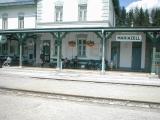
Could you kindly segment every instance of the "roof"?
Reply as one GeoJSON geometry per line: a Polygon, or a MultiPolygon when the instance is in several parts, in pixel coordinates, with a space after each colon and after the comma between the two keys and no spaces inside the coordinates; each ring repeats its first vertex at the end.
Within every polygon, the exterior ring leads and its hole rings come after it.
{"type": "Polygon", "coordinates": [[[0,6],[7,6],[20,5],[28,5],[35,4],[35,0],[0,0],[0,6]]]}
{"type": "Polygon", "coordinates": [[[132,27],[134,28],[130,27],[116,27],[118,28],[112,27],[89,27],[91,28],[85,27],[78,27],[74,28],[66,27],[64,28],[42,28],[26,29],[14,29],[0,30],[0,34],[16,33],[38,33],[53,32],[103,32],[101,31],[108,32],[154,32],[158,33],[156,32],[160,33],[160,28],[158,27],[134,27],[136,28],[132,27]]]}

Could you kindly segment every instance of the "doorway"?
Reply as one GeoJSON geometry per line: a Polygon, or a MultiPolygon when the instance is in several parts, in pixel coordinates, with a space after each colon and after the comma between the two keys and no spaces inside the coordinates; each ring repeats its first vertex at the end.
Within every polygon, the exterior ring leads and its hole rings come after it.
{"type": "Polygon", "coordinates": [[[141,55],[142,43],[140,42],[133,42],[132,45],[132,70],[137,70],[135,71],[141,70],[141,55]]]}
{"type": "Polygon", "coordinates": [[[44,62],[47,63],[45,62],[50,62],[50,40],[44,40],[43,43],[43,48],[44,62]]]}
{"type": "Polygon", "coordinates": [[[119,68],[120,56],[120,42],[114,41],[112,41],[111,44],[111,60],[113,64],[113,68],[118,69],[119,68]]]}

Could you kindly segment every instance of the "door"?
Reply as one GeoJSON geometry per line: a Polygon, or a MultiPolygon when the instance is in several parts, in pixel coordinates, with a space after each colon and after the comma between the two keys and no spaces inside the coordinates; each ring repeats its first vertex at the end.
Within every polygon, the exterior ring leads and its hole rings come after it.
{"type": "Polygon", "coordinates": [[[43,40],[43,48],[44,62],[47,63],[45,62],[50,62],[50,41],[49,40],[45,40],[44,42],[43,40]]]}
{"type": "Polygon", "coordinates": [[[117,69],[118,68],[119,68],[120,54],[120,42],[116,42],[114,40],[111,44],[111,60],[113,63],[113,67],[117,69]]]}
{"type": "Polygon", "coordinates": [[[142,43],[140,42],[133,42],[132,45],[132,70],[137,70],[135,71],[141,70],[141,51],[142,43]]]}

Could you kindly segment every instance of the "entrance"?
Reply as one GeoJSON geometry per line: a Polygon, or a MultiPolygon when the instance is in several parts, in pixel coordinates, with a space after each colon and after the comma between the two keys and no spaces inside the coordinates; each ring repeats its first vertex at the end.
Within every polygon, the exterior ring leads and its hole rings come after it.
{"type": "Polygon", "coordinates": [[[45,62],[50,62],[50,41],[49,40],[45,40],[44,42],[43,40],[43,48],[44,62],[47,63],[45,62]]]}
{"type": "Polygon", "coordinates": [[[141,70],[141,51],[142,43],[140,42],[133,42],[132,45],[132,70],[141,70]]]}
{"type": "Polygon", "coordinates": [[[119,68],[120,54],[120,42],[118,42],[112,41],[111,44],[111,60],[113,63],[113,68],[117,69],[118,68],[119,68]]]}

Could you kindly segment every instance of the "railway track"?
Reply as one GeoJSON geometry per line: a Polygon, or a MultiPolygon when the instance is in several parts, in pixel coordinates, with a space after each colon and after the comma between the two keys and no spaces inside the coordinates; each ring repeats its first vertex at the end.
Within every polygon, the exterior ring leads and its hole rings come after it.
{"type": "Polygon", "coordinates": [[[134,101],[122,100],[106,98],[90,97],[84,96],[80,96],[64,94],[51,93],[32,91],[26,90],[14,89],[2,87],[0,87],[0,94],[14,95],[17,96],[27,96],[38,97],[46,99],[55,99],[71,101],[78,102],[86,102],[96,104],[118,105],[123,106],[134,107],[149,108],[160,109],[160,104],[154,103],[144,102],[134,101]]]}

